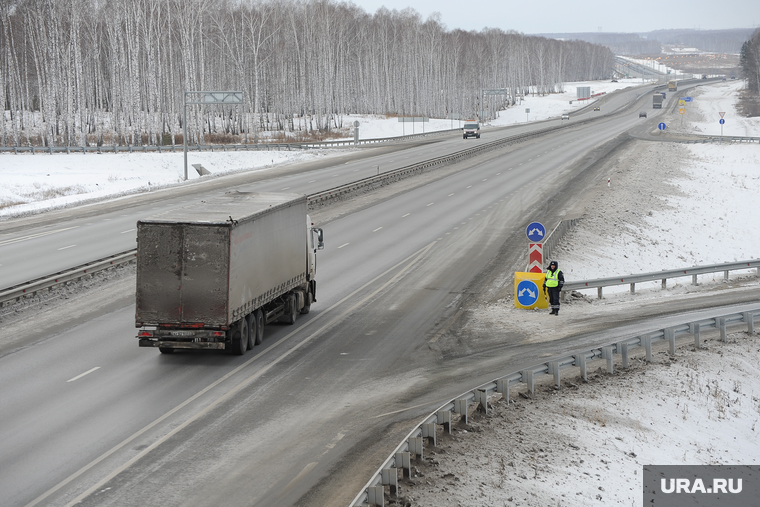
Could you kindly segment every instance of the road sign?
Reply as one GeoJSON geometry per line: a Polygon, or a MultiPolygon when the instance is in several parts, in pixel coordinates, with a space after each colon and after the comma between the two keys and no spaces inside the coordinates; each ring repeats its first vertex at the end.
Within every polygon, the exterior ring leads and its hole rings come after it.
{"type": "Polygon", "coordinates": [[[725,120],[724,119],[720,119],[719,122],[721,125],[725,124],[725,120]]]}
{"type": "Polygon", "coordinates": [[[684,108],[680,108],[679,110],[679,114],[683,114],[685,113],[685,109],[684,108]]]}
{"type": "Polygon", "coordinates": [[[685,101],[682,99],[680,100],[679,100],[678,104],[679,106],[683,106],[685,105],[685,101]]]}
{"type": "Polygon", "coordinates": [[[535,273],[543,273],[543,247],[542,243],[529,243],[529,259],[528,272],[535,273]]]}
{"type": "Polygon", "coordinates": [[[685,100],[686,102],[690,102],[692,101],[692,97],[686,97],[685,100]]]}
{"type": "Polygon", "coordinates": [[[725,112],[719,112],[720,117],[723,118],[724,118],[725,112]]]}
{"type": "Polygon", "coordinates": [[[518,283],[517,292],[517,298],[520,305],[527,307],[531,307],[538,301],[539,295],[539,289],[536,283],[530,280],[523,280],[518,283]]]}
{"type": "Polygon", "coordinates": [[[658,127],[660,129],[658,130],[664,131],[666,129],[666,125],[663,121],[663,123],[659,123],[658,127]]]}
{"type": "Polygon", "coordinates": [[[534,242],[542,242],[545,236],[546,232],[545,227],[541,223],[537,222],[531,222],[526,229],[526,234],[529,241],[534,242]]]}

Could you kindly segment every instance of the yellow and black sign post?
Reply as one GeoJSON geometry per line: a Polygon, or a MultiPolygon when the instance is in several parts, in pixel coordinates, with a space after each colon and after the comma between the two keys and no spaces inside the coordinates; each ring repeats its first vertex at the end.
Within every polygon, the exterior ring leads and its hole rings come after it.
{"type": "Polygon", "coordinates": [[[519,309],[547,309],[549,305],[547,297],[543,291],[544,273],[515,272],[514,282],[515,290],[515,307],[519,309]]]}

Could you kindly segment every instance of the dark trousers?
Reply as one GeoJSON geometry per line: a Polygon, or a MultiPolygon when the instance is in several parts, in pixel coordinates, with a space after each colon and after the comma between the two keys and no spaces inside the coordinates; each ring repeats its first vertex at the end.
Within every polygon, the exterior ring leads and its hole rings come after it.
{"type": "Polygon", "coordinates": [[[553,310],[559,310],[560,306],[560,291],[559,287],[547,287],[547,291],[549,300],[550,308],[553,310]]]}

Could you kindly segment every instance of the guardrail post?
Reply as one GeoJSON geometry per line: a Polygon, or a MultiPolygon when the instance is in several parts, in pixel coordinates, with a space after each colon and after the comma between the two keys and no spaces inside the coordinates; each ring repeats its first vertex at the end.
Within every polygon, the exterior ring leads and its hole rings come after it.
{"type": "Polygon", "coordinates": [[[614,346],[606,346],[602,348],[602,357],[607,360],[608,373],[613,374],[614,372],[614,346]]]}
{"type": "Polygon", "coordinates": [[[554,378],[557,388],[561,387],[560,365],[558,361],[554,361],[549,363],[549,370],[551,374],[553,374],[554,378]]]}
{"type": "Polygon", "coordinates": [[[729,281],[729,271],[727,270],[725,271],[724,272],[724,281],[727,282],[729,281]]]}
{"type": "Polygon", "coordinates": [[[716,326],[719,328],[720,332],[721,341],[726,342],[727,342],[726,324],[726,320],[725,317],[718,317],[716,320],[716,326]]]}
{"type": "Polygon", "coordinates": [[[367,500],[369,505],[374,506],[384,507],[384,486],[371,486],[367,488],[367,500]]]}
{"type": "Polygon", "coordinates": [[[496,383],[497,385],[496,391],[502,395],[503,399],[505,399],[509,406],[509,379],[497,379],[496,383]]]}
{"type": "Polygon", "coordinates": [[[395,465],[397,469],[402,469],[402,475],[406,477],[411,477],[411,456],[409,452],[397,452],[395,455],[395,465]]]}
{"type": "Polygon", "coordinates": [[[488,413],[488,390],[474,389],[475,401],[479,405],[480,409],[482,409],[484,413],[488,413]]]}
{"type": "Polygon", "coordinates": [[[530,391],[532,397],[534,394],[534,390],[535,386],[534,379],[534,372],[531,370],[523,370],[521,373],[522,378],[522,382],[526,383],[530,391]]]}
{"type": "Polygon", "coordinates": [[[586,357],[585,353],[582,354],[574,355],[574,365],[580,367],[580,373],[584,381],[587,381],[587,370],[586,357]]]}
{"type": "Polygon", "coordinates": [[[617,350],[622,356],[622,364],[623,368],[629,368],[629,357],[628,350],[629,344],[624,342],[617,344],[617,350]]]}
{"type": "Polygon", "coordinates": [[[419,460],[423,459],[423,437],[410,437],[408,440],[408,446],[410,455],[415,455],[419,460]]]}
{"type": "Polygon", "coordinates": [[[646,361],[648,362],[652,362],[652,355],[651,336],[649,335],[644,335],[640,337],[640,339],[645,348],[646,354],[646,361]]]}
{"type": "Polygon", "coordinates": [[[451,411],[447,410],[441,410],[436,413],[437,420],[437,424],[443,425],[446,431],[451,435],[452,417],[451,411]]]}
{"type": "Polygon", "coordinates": [[[692,285],[698,285],[697,280],[697,275],[695,274],[693,275],[692,276],[692,285]]]}
{"type": "Polygon", "coordinates": [[[390,492],[396,494],[398,493],[398,468],[389,468],[387,469],[382,469],[381,474],[381,478],[382,484],[390,487],[390,492]]]}
{"type": "Polygon", "coordinates": [[[458,414],[464,418],[465,424],[468,424],[468,408],[467,410],[468,401],[465,397],[464,399],[458,399],[454,400],[454,412],[458,414]]]}
{"type": "Polygon", "coordinates": [[[697,349],[701,348],[700,328],[700,324],[698,322],[689,323],[689,331],[694,337],[694,344],[697,349]]]}
{"type": "Polygon", "coordinates": [[[437,447],[436,440],[436,432],[437,428],[435,423],[424,423],[421,425],[422,433],[422,438],[428,438],[431,443],[432,443],[433,447],[437,447]]]}
{"type": "Polygon", "coordinates": [[[598,287],[598,299],[602,299],[603,298],[602,291],[602,287],[598,287]]]}
{"type": "Polygon", "coordinates": [[[675,356],[675,330],[672,328],[666,328],[663,330],[664,338],[668,341],[669,345],[669,353],[671,356],[675,356]]]}
{"type": "Polygon", "coordinates": [[[744,322],[747,324],[748,328],[748,334],[754,334],[754,316],[752,312],[743,312],[742,314],[744,322]]]}
{"type": "Polygon", "coordinates": [[[630,283],[630,294],[635,294],[635,283],[630,283]]]}
{"type": "Polygon", "coordinates": [[[662,289],[666,289],[667,283],[667,279],[663,277],[661,287],[662,289]]]}

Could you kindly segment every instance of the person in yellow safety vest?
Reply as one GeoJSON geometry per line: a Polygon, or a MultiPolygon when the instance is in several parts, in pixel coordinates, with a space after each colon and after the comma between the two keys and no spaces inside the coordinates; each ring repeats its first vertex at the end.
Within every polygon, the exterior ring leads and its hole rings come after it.
{"type": "Polygon", "coordinates": [[[560,293],[564,283],[564,275],[558,268],[558,263],[555,261],[551,261],[545,274],[545,278],[543,283],[544,293],[548,292],[549,302],[551,309],[550,315],[558,315],[560,304],[560,293]]]}

